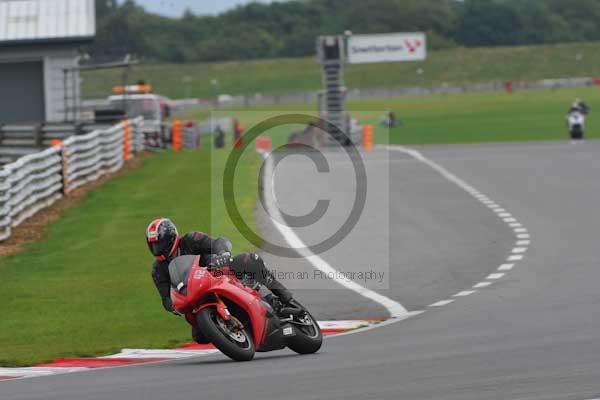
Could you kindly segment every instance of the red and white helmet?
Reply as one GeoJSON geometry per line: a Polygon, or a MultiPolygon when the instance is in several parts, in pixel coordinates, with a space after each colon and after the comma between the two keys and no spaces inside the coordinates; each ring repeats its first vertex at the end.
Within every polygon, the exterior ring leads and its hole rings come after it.
{"type": "Polygon", "coordinates": [[[176,227],[172,221],[166,218],[159,218],[152,221],[149,225],[146,231],[146,241],[151,252],[159,261],[170,260],[177,253],[180,238],[176,227]]]}

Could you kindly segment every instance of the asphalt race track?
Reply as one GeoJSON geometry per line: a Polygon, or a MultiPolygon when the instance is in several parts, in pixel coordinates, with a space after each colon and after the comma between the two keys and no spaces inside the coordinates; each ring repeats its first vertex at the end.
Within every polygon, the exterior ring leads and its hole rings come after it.
{"type": "MultiPolygon", "coordinates": [[[[356,230],[337,246],[321,255],[331,266],[357,270],[389,263],[389,288],[378,291],[410,309],[426,312],[401,322],[350,335],[327,339],[320,354],[301,357],[286,351],[258,355],[254,362],[238,364],[218,355],[178,361],[0,383],[0,400],[199,399],[366,399],[591,399],[600,396],[600,212],[600,142],[582,144],[554,143],[425,147],[418,150],[494,200],[526,226],[532,238],[526,257],[501,279],[442,308],[428,306],[474,286],[504,263],[515,243],[513,232],[486,207],[425,164],[399,152],[390,152],[390,162],[381,162],[379,150],[366,156],[370,197],[356,230]]],[[[316,195],[329,191],[353,196],[353,187],[345,186],[335,174],[317,179],[307,172],[312,162],[297,158],[281,162],[276,174],[277,200],[283,209],[299,215],[311,210],[316,195]],[[311,191],[296,190],[313,183],[311,191]]],[[[320,318],[370,318],[386,315],[384,308],[327,280],[318,287],[297,290],[297,296],[320,318]]],[[[271,265],[288,270],[311,269],[303,260],[289,261],[266,255],[271,265]]],[[[263,216],[260,225],[267,239],[282,242],[263,216]]],[[[323,233],[300,228],[297,234],[308,243],[323,233]]],[[[344,216],[335,214],[323,222],[327,227],[344,216]]],[[[335,165],[337,154],[329,154],[327,159],[335,165]]]]}

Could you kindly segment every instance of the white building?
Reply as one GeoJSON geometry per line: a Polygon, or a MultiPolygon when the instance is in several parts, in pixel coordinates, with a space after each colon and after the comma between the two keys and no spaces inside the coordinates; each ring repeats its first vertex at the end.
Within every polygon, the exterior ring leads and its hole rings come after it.
{"type": "Polygon", "coordinates": [[[80,80],[78,71],[74,68],[78,66],[80,47],[92,41],[96,30],[94,0],[0,0],[0,124],[19,122],[57,122],[77,119],[76,113],[80,100],[80,80]]]}

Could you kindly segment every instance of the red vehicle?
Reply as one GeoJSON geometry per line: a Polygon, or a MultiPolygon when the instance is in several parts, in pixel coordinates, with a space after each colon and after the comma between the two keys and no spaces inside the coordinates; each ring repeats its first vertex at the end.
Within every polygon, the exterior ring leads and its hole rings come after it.
{"type": "Polygon", "coordinates": [[[200,256],[179,256],[168,265],[172,288],[171,296],[175,309],[185,316],[188,323],[199,328],[207,343],[211,343],[223,353],[232,359],[238,361],[248,361],[252,359],[256,351],[261,352],[277,350],[287,347],[300,354],[316,353],[322,345],[322,334],[318,323],[303,306],[296,302],[283,308],[274,296],[261,297],[257,283],[238,280],[228,267],[210,270],[201,265],[200,256]]]}

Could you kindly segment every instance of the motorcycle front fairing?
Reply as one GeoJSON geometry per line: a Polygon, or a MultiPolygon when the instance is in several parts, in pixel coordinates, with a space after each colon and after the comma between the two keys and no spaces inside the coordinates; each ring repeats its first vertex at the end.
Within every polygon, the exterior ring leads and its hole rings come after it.
{"type": "Polygon", "coordinates": [[[198,304],[202,297],[206,295],[206,288],[211,287],[211,274],[204,268],[200,268],[200,256],[181,256],[174,259],[169,265],[169,273],[171,281],[171,298],[174,308],[182,314],[191,313],[198,304]]]}
{"type": "Polygon", "coordinates": [[[195,318],[188,318],[189,313],[193,315],[206,306],[214,306],[218,308],[223,304],[215,303],[203,304],[203,299],[208,298],[210,294],[214,294],[218,298],[227,299],[242,308],[250,318],[253,336],[256,347],[260,347],[267,334],[267,310],[258,292],[245,286],[226,268],[221,269],[216,277],[205,268],[201,266],[200,256],[180,256],[173,260],[169,266],[169,271],[171,279],[171,298],[175,309],[182,314],[186,314],[186,320],[195,325],[195,318]]]}

